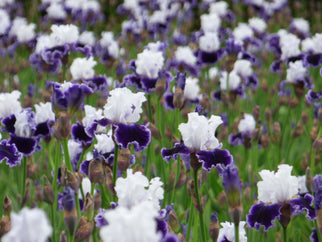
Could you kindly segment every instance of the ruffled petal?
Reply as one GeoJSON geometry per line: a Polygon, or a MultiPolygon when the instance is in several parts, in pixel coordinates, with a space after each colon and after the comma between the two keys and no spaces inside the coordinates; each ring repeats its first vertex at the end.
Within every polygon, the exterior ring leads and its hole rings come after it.
{"type": "Polygon", "coordinates": [[[203,150],[205,151],[198,151],[196,154],[198,158],[202,163],[203,161],[203,168],[210,172],[211,167],[216,167],[220,172],[228,165],[233,163],[233,158],[229,151],[224,149],[225,150],[219,149],[215,149],[211,151],[203,150]]]}
{"type": "Polygon", "coordinates": [[[93,141],[93,137],[91,137],[86,133],[85,128],[85,127],[78,122],[77,124],[72,126],[72,130],[71,131],[72,137],[74,140],[83,144],[91,144],[93,141]]]}
{"type": "Polygon", "coordinates": [[[165,161],[168,162],[172,157],[174,160],[176,159],[178,154],[184,154],[186,155],[191,153],[190,149],[183,144],[183,142],[179,143],[176,143],[174,148],[172,149],[170,149],[162,148],[161,153],[162,156],[165,161]]]}
{"type": "Polygon", "coordinates": [[[31,154],[36,151],[37,146],[37,142],[35,139],[26,137],[24,137],[14,136],[16,135],[12,136],[9,142],[10,144],[14,144],[18,150],[20,152],[27,156],[31,154]]]}
{"type": "Polygon", "coordinates": [[[127,124],[120,123],[116,125],[115,133],[115,137],[116,141],[120,146],[120,148],[124,149],[128,148],[131,143],[134,147],[134,151],[138,152],[143,150],[147,147],[151,140],[151,131],[147,128],[148,124],[144,125],[135,124],[131,124],[127,125],[127,124]]]}
{"type": "Polygon", "coordinates": [[[9,167],[13,167],[21,164],[22,154],[19,152],[14,144],[10,144],[7,140],[2,140],[0,144],[0,162],[1,164],[3,160],[6,159],[6,163],[9,167]]]}
{"type": "Polygon", "coordinates": [[[312,196],[309,194],[304,194],[306,195],[301,195],[297,198],[290,201],[291,206],[292,210],[292,215],[297,215],[306,212],[306,215],[307,219],[312,220],[316,218],[316,216],[315,209],[312,207],[313,203],[313,196],[312,196]]]}
{"type": "Polygon", "coordinates": [[[278,217],[281,215],[280,209],[281,209],[283,205],[281,204],[277,204],[267,205],[261,202],[260,203],[253,205],[250,210],[248,215],[247,216],[247,223],[250,228],[256,228],[258,231],[260,226],[264,226],[264,230],[266,231],[271,227],[273,226],[273,221],[278,217]]]}

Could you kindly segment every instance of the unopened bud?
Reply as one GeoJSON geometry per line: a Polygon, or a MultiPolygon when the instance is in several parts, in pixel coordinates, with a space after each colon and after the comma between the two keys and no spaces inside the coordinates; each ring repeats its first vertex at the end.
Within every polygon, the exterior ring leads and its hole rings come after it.
{"type": "Polygon", "coordinates": [[[4,212],[6,215],[10,215],[10,214],[12,210],[12,202],[10,198],[6,195],[3,202],[3,206],[4,212]]]}
{"type": "Polygon", "coordinates": [[[93,224],[92,222],[88,222],[86,218],[84,217],[83,216],[80,220],[79,227],[76,232],[75,236],[75,240],[78,241],[86,241],[89,237],[91,234],[93,230],[93,224]]]}
{"type": "Polygon", "coordinates": [[[91,221],[93,217],[94,213],[94,203],[92,195],[89,192],[88,194],[87,192],[85,201],[84,206],[84,213],[89,221],[91,221]]]}
{"type": "Polygon", "coordinates": [[[266,107],[264,113],[265,113],[265,117],[268,122],[270,122],[272,118],[272,114],[270,108],[268,107],[266,107]]]}
{"type": "Polygon", "coordinates": [[[44,197],[44,201],[48,203],[49,204],[53,204],[54,202],[55,197],[54,192],[50,183],[49,182],[48,178],[44,175],[43,177],[44,183],[43,191],[44,197]]]}
{"type": "Polygon", "coordinates": [[[104,184],[104,175],[102,163],[100,160],[94,159],[91,162],[90,160],[89,169],[89,178],[91,182],[91,183],[95,184],[97,183],[101,185],[104,184]]]}
{"type": "Polygon", "coordinates": [[[304,131],[303,125],[301,121],[299,121],[296,126],[295,131],[294,129],[293,136],[294,138],[298,137],[302,135],[304,131]]]}
{"type": "Polygon", "coordinates": [[[295,97],[293,98],[289,101],[289,105],[291,108],[295,108],[299,103],[299,102],[298,98],[295,97]]]}
{"type": "Polygon", "coordinates": [[[313,142],[313,145],[312,147],[316,152],[317,155],[319,153],[322,152],[322,137],[321,137],[317,139],[313,142]]]}
{"type": "Polygon", "coordinates": [[[159,140],[161,139],[161,135],[160,132],[154,124],[150,123],[149,126],[149,128],[151,131],[152,136],[156,139],[159,140]]]}
{"type": "Polygon", "coordinates": [[[62,231],[60,237],[59,242],[68,242],[67,235],[65,231],[62,231]]]}
{"type": "Polygon", "coordinates": [[[280,143],[281,139],[281,128],[279,122],[275,121],[273,124],[273,132],[274,140],[276,143],[280,143]]]}
{"type": "Polygon", "coordinates": [[[131,153],[129,149],[123,149],[119,151],[118,156],[117,163],[118,167],[122,172],[126,172],[126,171],[130,165],[131,157],[132,157],[131,153]]]}
{"type": "Polygon", "coordinates": [[[178,233],[179,232],[181,227],[179,221],[178,217],[175,214],[173,210],[170,210],[169,215],[169,224],[172,230],[176,233],[178,233]]]}
{"type": "Polygon", "coordinates": [[[54,129],[54,136],[55,136],[57,140],[63,140],[68,138],[70,134],[71,128],[71,118],[69,114],[67,112],[63,111],[59,113],[58,112],[57,118],[55,122],[54,129]]]}
{"type": "Polygon", "coordinates": [[[38,181],[36,182],[35,183],[35,196],[37,200],[37,201],[42,202],[44,200],[44,196],[43,191],[40,185],[40,182],[38,181]]]}
{"type": "Polygon", "coordinates": [[[193,168],[191,169],[198,170],[202,165],[202,164],[197,157],[195,152],[194,152],[190,154],[190,166],[193,168]]]}
{"type": "Polygon", "coordinates": [[[269,137],[267,133],[265,135],[264,133],[261,137],[261,143],[264,149],[268,148],[269,146],[270,141],[269,143],[269,137]]]}
{"type": "Polygon", "coordinates": [[[213,213],[212,212],[211,217],[209,228],[209,234],[212,241],[217,241],[217,240],[219,233],[220,228],[219,226],[218,217],[217,213],[213,213]]]}
{"type": "Polygon", "coordinates": [[[0,237],[1,237],[5,234],[9,232],[11,228],[11,223],[9,215],[3,215],[1,219],[0,226],[0,237]]]}
{"type": "Polygon", "coordinates": [[[173,103],[175,108],[180,110],[183,106],[184,102],[184,91],[182,89],[178,88],[176,88],[175,91],[173,99],[173,103]]]}
{"type": "Polygon", "coordinates": [[[221,191],[221,192],[218,196],[217,200],[220,206],[223,207],[226,205],[226,199],[227,201],[225,191],[221,191]]]}
{"type": "Polygon", "coordinates": [[[256,121],[257,123],[260,119],[260,108],[257,104],[256,106],[254,106],[252,111],[254,118],[256,121]]]}
{"type": "Polygon", "coordinates": [[[102,201],[101,196],[101,192],[99,191],[97,191],[94,196],[94,210],[97,211],[99,211],[97,210],[101,207],[102,201]]]}
{"type": "Polygon", "coordinates": [[[244,196],[246,202],[248,203],[252,202],[251,198],[252,200],[251,194],[251,190],[250,186],[249,186],[245,187],[245,188],[243,192],[244,196]]]}
{"type": "Polygon", "coordinates": [[[37,165],[31,162],[28,162],[27,165],[27,177],[32,179],[36,177],[34,176],[38,173],[39,169],[37,165]]]}
{"type": "Polygon", "coordinates": [[[306,111],[303,110],[301,116],[301,118],[303,122],[303,124],[307,124],[309,120],[309,117],[306,111]]]}
{"type": "Polygon", "coordinates": [[[162,97],[166,89],[166,81],[163,79],[159,78],[156,83],[155,90],[155,92],[159,99],[162,97]]]}

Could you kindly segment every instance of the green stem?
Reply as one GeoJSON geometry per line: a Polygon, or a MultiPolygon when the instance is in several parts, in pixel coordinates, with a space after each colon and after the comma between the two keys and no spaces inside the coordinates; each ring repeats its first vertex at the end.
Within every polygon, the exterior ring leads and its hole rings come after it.
{"type": "MultiPolygon", "coordinates": [[[[53,208],[56,212],[58,202],[57,195],[58,194],[57,185],[58,172],[60,161],[60,142],[57,142],[56,145],[55,153],[55,157],[54,164],[55,164],[54,171],[54,177],[52,183],[52,187],[54,194],[54,201],[53,208]]],[[[55,222],[55,218],[54,217],[52,221],[53,223],[52,225],[54,229],[56,224],[55,222]]]]}
{"type": "Polygon", "coordinates": [[[283,242],[287,242],[287,227],[283,227],[283,242]]]}
{"type": "Polygon", "coordinates": [[[72,164],[71,163],[69,154],[68,145],[68,140],[66,139],[65,138],[62,142],[64,153],[65,160],[65,164],[68,170],[72,172],[73,172],[72,164]]]}
{"type": "Polygon", "coordinates": [[[147,97],[148,105],[148,113],[150,122],[152,122],[153,124],[152,111],[151,100],[151,96],[152,95],[148,94],[148,99],[147,97]]]}
{"type": "Polygon", "coordinates": [[[23,206],[23,202],[25,194],[26,177],[27,173],[27,160],[25,156],[23,158],[23,171],[22,178],[23,176],[22,183],[22,193],[21,191],[22,199],[22,204],[23,206]]]}
{"type": "Polygon", "coordinates": [[[239,242],[239,225],[234,224],[236,225],[234,226],[235,230],[235,242],[239,242]]]}
{"type": "Polygon", "coordinates": [[[186,238],[186,242],[189,242],[190,240],[190,236],[191,230],[193,219],[193,211],[194,209],[193,200],[191,197],[190,202],[190,208],[188,222],[188,226],[186,235],[185,240],[186,238]]]}
{"type": "Polygon", "coordinates": [[[115,143],[114,153],[113,168],[113,182],[114,186],[115,186],[117,175],[117,166],[118,150],[119,148],[116,142],[115,143]]]}
{"type": "Polygon", "coordinates": [[[198,181],[198,170],[194,169],[193,170],[194,182],[194,186],[195,194],[197,201],[197,203],[200,209],[200,211],[198,211],[200,223],[201,235],[201,241],[204,242],[206,241],[205,230],[204,222],[203,217],[203,210],[199,194],[198,181]]]}
{"type": "MultiPolygon", "coordinates": [[[[51,215],[51,223],[53,228],[55,228],[55,210],[54,204],[51,204],[51,211],[50,209],[51,215]]],[[[53,231],[52,237],[53,241],[56,241],[56,236],[55,229],[53,231]]]]}
{"type": "Polygon", "coordinates": [[[102,207],[105,208],[109,207],[110,205],[110,199],[109,199],[105,189],[105,186],[103,185],[101,185],[101,189],[102,203],[102,207]]]}

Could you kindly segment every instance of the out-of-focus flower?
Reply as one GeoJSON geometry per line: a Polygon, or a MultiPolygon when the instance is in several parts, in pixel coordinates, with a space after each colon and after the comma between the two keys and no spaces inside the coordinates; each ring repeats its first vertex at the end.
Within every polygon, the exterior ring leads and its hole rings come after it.
{"type": "Polygon", "coordinates": [[[164,191],[162,187],[163,183],[161,182],[159,177],[155,177],[150,181],[140,172],[133,173],[133,169],[127,169],[127,178],[118,178],[116,182],[115,188],[118,198],[118,205],[130,209],[145,201],[151,202],[156,210],[160,210],[160,202],[163,198],[164,191]]]}
{"type": "Polygon", "coordinates": [[[19,242],[28,241],[34,241],[45,242],[52,234],[53,230],[46,215],[44,211],[38,208],[28,209],[30,208],[23,208],[18,214],[14,213],[15,212],[11,213],[11,230],[6,234],[2,237],[2,241],[7,242],[15,241],[19,242]]]}
{"type": "Polygon", "coordinates": [[[156,218],[158,215],[158,210],[155,209],[151,202],[147,201],[138,204],[130,209],[126,207],[120,206],[116,207],[115,209],[107,210],[103,216],[107,220],[108,225],[101,227],[100,231],[100,235],[101,239],[105,242],[112,241],[122,241],[145,242],[154,242],[160,241],[163,235],[157,232],[157,222],[156,218]]]}
{"type": "Polygon", "coordinates": [[[89,59],[85,58],[76,58],[71,65],[70,69],[72,76],[73,80],[94,78],[95,72],[93,68],[97,63],[92,56],[89,59]]]}
{"type": "MultiPolygon", "coordinates": [[[[235,241],[235,228],[233,223],[228,222],[224,222],[219,224],[223,227],[221,228],[220,229],[218,238],[218,242],[231,241],[235,241]]],[[[247,240],[245,228],[244,228],[246,223],[245,221],[241,221],[239,224],[239,241],[242,242],[246,242],[247,240]]]]}

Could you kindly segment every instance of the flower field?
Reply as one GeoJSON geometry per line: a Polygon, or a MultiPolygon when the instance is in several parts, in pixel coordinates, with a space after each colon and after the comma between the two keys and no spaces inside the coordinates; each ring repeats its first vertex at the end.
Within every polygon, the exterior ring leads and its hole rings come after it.
{"type": "Polygon", "coordinates": [[[121,242],[226,241],[322,241],[322,5],[320,1],[254,0],[233,0],[229,1],[201,0],[0,0],[0,201],[4,202],[0,209],[0,241],[116,241],[121,242]]]}

